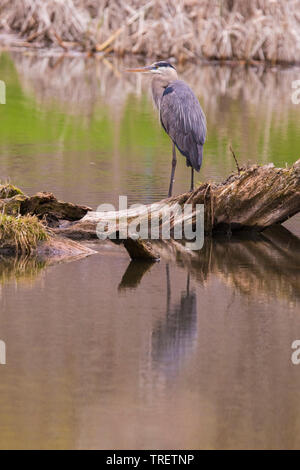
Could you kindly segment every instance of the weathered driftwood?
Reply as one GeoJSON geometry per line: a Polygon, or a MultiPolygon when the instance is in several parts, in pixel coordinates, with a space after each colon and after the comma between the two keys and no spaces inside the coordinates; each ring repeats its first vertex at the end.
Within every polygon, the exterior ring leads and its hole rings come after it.
{"type": "MultiPolygon", "coordinates": [[[[164,211],[173,209],[176,203],[182,208],[185,204],[192,204],[194,208],[199,204],[204,204],[204,227],[206,233],[231,232],[243,230],[261,231],[275,224],[280,224],[300,211],[300,159],[290,168],[275,168],[272,164],[263,166],[254,165],[230,176],[221,184],[207,183],[203,184],[191,192],[160,201],[159,207],[164,206],[164,211]]],[[[124,215],[124,211],[115,213],[101,212],[89,212],[79,221],[72,223],[64,223],[56,231],[62,235],[76,239],[86,239],[97,238],[96,227],[99,222],[106,223],[114,217],[117,221],[124,215]]],[[[148,255],[150,244],[143,240],[130,240],[125,243],[126,248],[132,258],[143,258],[156,259],[158,253],[153,254],[153,248],[148,255]]],[[[139,215],[142,219],[138,210],[131,210],[127,212],[129,222],[139,215]]],[[[177,223],[176,215],[171,221],[171,228],[177,223]]],[[[148,218],[152,206],[148,205],[148,212],[143,216],[148,218]]]]}
{"type": "Polygon", "coordinates": [[[31,197],[27,196],[17,189],[9,185],[0,187],[0,211],[10,215],[22,215],[31,214],[45,220],[46,224],[51,227],[59,226],[61,220],[75,221],[81,219],[91,208],[84,206],[58,201],[52,193],[46,192],[40,192],[31,197]]]}
{"type": "Polygon", "coordinates": [[[33,196],[26,199],[21,203],[20,210],[21,214],[25,214],[30,213],[37,215],[39,217],[49,217],[54,220],[59,220],[63,219],[72,221],[80,219],[91,209],[89,207],[63,202],[57,200],[52,193],[40,192],[33,196]]]}
{"type": "Polygon", "coordinates": [[[38,246],[34,254],[41,259],[49,259],[53,262],[57,262],[61,260],[72,260],[79,259],[86,256],[97,253],[96,251],[87,246],[72,240],[61,237],[55,235],[51,238],[38,246]]]}
{"type": "MultiPolygon", "coordinates": [[[[207,183],[203,184],[191,192],[160,201],[157,205],[155,210],[161,215],[171,213],[171,232],[175,225],[182,220],[181,216],[173,213],[175,207],[183,208],[185,204],[191,204],[193,208],[192,217],[193,222],[195,217],[196,204],[204,204],[204,228],[206,233],[214,234],[221,232],[229,233],[242,230],[261,231],[276,224],[280,224],[300,211],[300,159],[290,168],[275,168],[272,164],[263,166],[254,165],[230,176],[221,184],[207,183]]],[[[148,221],[153,210],[153,205],[146,206],[143,216],[138,209],[119,212],[93,212],[87,207],[58,201],[51,193],[38,193],[34,196],[30,197],[24,195],[18,190],[14,188],[6,189],[2,195],[6,198],[0,200],[0,210],[6,213],[26,215],[31,214],[36,215],[52,228],[54,233],[61,236],[78,240],[97,239],[97,225],[101,223],[110,227],[109,222],[113,219],[117,221],[117,226],[109,233],[117,235],[124,225],[120,226],[119,221],[126,212],[127,220],[127,225],[138,217],[141,222],[146,219],[148,221]]],[[[122,240],[114,240],[118,243],[123,243],[132,259],[142,258],[154,261],[159,259],[159,254],[148,240],[129,238],[122,240]]],[[[165,219],[160,218],[160,231],[164,227],[165,219]]]]}
{"type": "Polygon", "coordinates": [[[128,238],[123,241],[124,246],[132,259],[147,259],[153,261],[158,261],[160,258],[160,256],[149,241],[140,239],[136,239],[128,238]]]}

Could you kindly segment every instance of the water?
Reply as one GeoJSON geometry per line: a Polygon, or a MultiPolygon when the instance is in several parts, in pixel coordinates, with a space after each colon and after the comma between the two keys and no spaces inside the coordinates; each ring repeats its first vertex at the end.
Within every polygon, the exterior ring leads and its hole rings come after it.
{"type": "MultiPolygon", "coordinates": [[[[54,264],[32,259],[0,260],[0,339],[6,343],[6,365],[0,365],[0,448],[138,448],[300,448],[300,367],[291,363],[292,341],[300,338],[299,217],[287,221],[285,228],[269,231],[262,237],[207,240],[199,253],[182,253],[165,246],[160,264],[131,263],[125,250],[111,244],[92,245],[99,253],[71,263],[54,264]]],[[[0,79],[5,80],[7,88],[7,104],[0,107],[0,173],[2,181],[8,178],[30,194],[42,190],[51,190],[61,199],[87,204],[94,208],[102,202],[117,203],[119,194],[128,195],[130,202],[148,202],[161,199],[167,192],[171,154],[170,144],[160,127],[145,84],[139,78],[121,74],[124,63],[85,60],[81,57],[65,58],[2,53],[0,57],[0,79]]],[[[182,75],[197,92],[207,116],[209,130],[203,167],[197,181],[221,180],[235,168],[228,146],[231,141],[241,164],[248,162],[291,164],[299,158],[300,138],[300,107],[291,103],[291,82],[300,77],[300,70],[295,68],[285,70],[235,67],[188,66],[182,75]]],[[[176,194],[187,189],[189,174],[180,156],[175,185],[176,194]]]]}

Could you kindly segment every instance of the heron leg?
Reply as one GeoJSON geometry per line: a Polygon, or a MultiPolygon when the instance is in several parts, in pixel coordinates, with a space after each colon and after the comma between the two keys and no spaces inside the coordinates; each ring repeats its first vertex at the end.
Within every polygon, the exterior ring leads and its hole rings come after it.
{"type": "Polygon", "coordinates": [[[171,197],[172,195],[173,186],[175,171],[177,161],[176,156],[176,152],[175,145],[173,142],[173,149],[172,166],[171,175],[169,188],[168,197],[171,197]]]}
{"type": "Polygon", "coordinates": [[[191,168],[191,186],[190,191],[193,191],[194,189],[194,170],[195,169],[191,168]]]}

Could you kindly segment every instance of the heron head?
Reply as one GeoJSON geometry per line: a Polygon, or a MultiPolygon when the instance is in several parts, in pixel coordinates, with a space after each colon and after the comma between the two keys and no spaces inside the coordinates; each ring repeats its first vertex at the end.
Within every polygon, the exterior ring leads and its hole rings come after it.
{"type": "Polygon", "coordinates": [[[155,62],[151,65],[139,68],[128,69],[125,71],[130,72],[139,72],[148,74],[157,75],[164,77],[173,79],[173,80],[177,79],[177,73],[175,67],[168,62],[166,61],[158,61],[160,62],[155,62]]]}

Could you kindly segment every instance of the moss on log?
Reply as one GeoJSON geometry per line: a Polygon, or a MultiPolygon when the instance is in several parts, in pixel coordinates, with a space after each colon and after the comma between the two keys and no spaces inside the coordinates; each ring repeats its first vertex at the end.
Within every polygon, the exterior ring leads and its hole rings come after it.
{"type": "Polygon", "coordinates": [[[22,195],[24,194],[20,189],[9,183],[5,184],[0,184],[0,199],[7,199],[17,195],[22,195]]]}

